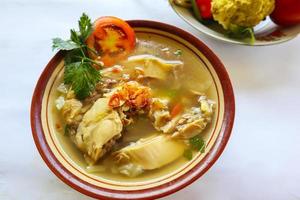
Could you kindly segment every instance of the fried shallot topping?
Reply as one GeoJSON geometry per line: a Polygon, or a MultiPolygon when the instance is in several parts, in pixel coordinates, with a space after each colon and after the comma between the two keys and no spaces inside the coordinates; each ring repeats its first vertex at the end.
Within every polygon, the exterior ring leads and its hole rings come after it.
{"type": "Polygon", "coordinates": [[[122,106],[131,110],[136,111],[148,109],[149,106],[151,102],[151,89],[142,85],[137,82],[133,81],[128,82],[124,83],[111,95],[109,102],[109,106],[113,108],[117,108],[122,106]]]}

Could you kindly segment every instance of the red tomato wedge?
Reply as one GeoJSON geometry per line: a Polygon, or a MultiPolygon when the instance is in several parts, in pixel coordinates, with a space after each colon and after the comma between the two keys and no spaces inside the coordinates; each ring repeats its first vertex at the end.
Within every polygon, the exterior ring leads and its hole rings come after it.
{"type": "Polygon", "coordinates": [[[275,3],[275,8],[273,12],[271,13],[270,17],[274,23],[275,23],[282,26],[290,26],[298,24],[300,24],[300,0],[276,0],[275,3]]]}
{"type": "Polygon", "coordinates": [[[211,4],[211,0],[195,0],[196,4],[202,18],[205,19],[212,19],[211,4]]]}
{"type": "Polygon", "coordinates": [[[93,59],[101,61],[104,63],[104,66],[111,66],[120,60],[125,58],[132,52],[135,47],[136,39],[134,30],[130,26],[129,24],[121,19],[114,17],[108,16],[106,17],[101,17],[97,19],[94,23],[94,29],[90,36],[86,39],[87,46],[91,49],[97,52],[101,56],[97,56],[97,55],[91,51],[89,51],[89,56],[93,59]]]}

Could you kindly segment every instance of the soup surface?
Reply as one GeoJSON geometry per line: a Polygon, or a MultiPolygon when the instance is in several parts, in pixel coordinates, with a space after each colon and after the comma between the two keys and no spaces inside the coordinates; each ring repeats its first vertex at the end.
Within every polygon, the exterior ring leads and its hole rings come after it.
{"type": "Polygon", "coordinates": [[[179,43],[175,43],[170,39],[157,35],[136,31],[137,40],[134,51],[127,57],[121,60],[114,65],[100,69],[102,79],[100,83],[96,85],[96,89],[90,96],[81,100],[77,99],[71,87],[63,83],[63,72],[59,77],[54,86],[56,90],[52,104],[57,133],[56,135],[66,154],[78,165],[89,173],[107,179],[121,181],[136,181],[156,178],[178,169],[188,162],[197,154],[205,152],[205,145],[212,133],[212,128],[216,122],[217,100],[216,88],[208,70],[201,61],[190,49],[179,43]]]}

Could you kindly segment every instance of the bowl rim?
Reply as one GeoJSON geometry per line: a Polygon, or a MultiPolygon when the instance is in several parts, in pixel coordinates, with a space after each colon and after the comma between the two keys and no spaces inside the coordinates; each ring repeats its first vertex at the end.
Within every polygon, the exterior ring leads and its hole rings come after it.
{"type": "Polygon", "coordinates": [[[31,123],[32,135],[36,146],[40,154],[44,161],[53,173],[60,179],[74,189],[82,193],[91,197],[105,199],[138,199],[143,200],[163,197],[180,190],[193,182],[202,176],[216,161],[220,156],[224,149],[230,137],[233,125],[235,113],[235,100],[232,86],[227,72],[224,66],[218,57],[200,40],[191,34],[175,26],[160,22],[147,20],[129,20],[127,21],[133,28],[146,28],[155,29],[170,33],[182,38],[202,52],[212,65],[220,81],[224,97],[224,116],[220,132],[213,146],[208,154],[198,163],[191,170],[172,181],[155,187],[145,189],[130,191],[124,191],[109,189],[98,187],[82,180],[74,175],[59,162],[52,152],[46,141],[42,126],[41,117],[41,112],[43,96],[45,88],[52,73],[56,67],[64,57],[65,52],[59,51],[48,63],[39,78],[32,97],[30,119],[31,123]],[[192,178],[187,177],[192,174],[192,178]]]}

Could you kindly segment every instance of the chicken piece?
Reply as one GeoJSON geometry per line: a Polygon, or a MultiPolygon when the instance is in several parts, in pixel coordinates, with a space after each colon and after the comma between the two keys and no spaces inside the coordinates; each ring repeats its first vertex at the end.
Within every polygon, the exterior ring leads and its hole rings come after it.
{"type": "Polygon", "coordinates": [[[134,121],[132,117],[133,116],[127,115],[123,112],[127,111],[123,109],[125,108],[118,108],[117,110],[119,114],[121,120],[124,126],[127,126],[133,123],[134,121]]]}
{"type": "Polygon", "coordinates": [[[170,115],[169,111],[165,110],[157,110],[159,111],[155,111],[152,116],[154,120],[153,124],[154,126],[157,130],[161,130],[161,126],[162,128],[170,119],[170,115]]]}
{"type": "Polygon", "coordinates": [[[82,151],[86,154],[84,154],[86,160],[89,164],[93,164],[97,162],[103,155],[111,149],[117,139],[121,137],[121,133],[123,126],[119,114],[108,106],[109,98],[99,98],[94,104],[85,114],[83,118],[78,127],[76,135],[72,138],[74,142],[78,147],[82,151]]]}
{"type": "Polygon", "coordinates": [[[113,79],[118,81],[126,79],[137,80],[143,78],[153,78],[163,80],[167,78],[168,74],[174,70],[183,66],[183,62],[176,60],[165,60],[152,55],[146,54],[142,54],[144,55],[139,55],[128,57],[128,59],[122,62],[121,65],[117,65],[101,70],[101,74],[104,79],[113,79]]]}
{"type": "Polygon", "coordinates": [[[198,134],[204,130],[209,122],[211,122],[211,118],[213,113],[214,108],[214,104],[211,100],[207,100],[206,96],[201,96],[199,99],[200,107],[193,107],[183,114],[183,116],[182,114],[178,120],[173,132],[172,137],[187,139],[197,135],[198,134]]]}
{"type": "Polygon", "coordinates": [[[153,98],[152,101],[150,108],[149,114],[148,114],[151,119],[152,119],[154,128],[159,131],[163,130],[161,128],[166,125],[166,124],[171,118],[170,113],[168,109],[168,100],[164,99],[157,98],[153,98]]]}
{"type": "Polygon", "coordinates": [[[202,112],[205,117],[210,118],[212,115],[214,110],[215,104],[216,103],[206,98],[208,97],[205,96],[200,96],[198,100],[198,101],[200,104],[200,108],[202,112]]]}
{"type": "Polygon", "coordinates": [[[160,129],[163,133],[167,133],[169,134],[174,132],[175,130],[175,128],[177,124],[180,119],[180,115],[178,115],[176,116],[169,121],[167,123],[160,127],[160,129]]]}
{"type": "Polygon", "coordinates": [[[175,132],[172,135],[172,137],[175,137],[187,139],[193,137],[197,135],[202,131],[204,130],[208,123],[208,121],[204,118],[201,117],[201,115],[196,115],[189,113],[186,114],[182,116],[182,117],[178,122],[175,128],[175,132]]]}
{"type": "Polygon", "coordinates": [[[133,65],[136,67],[140,67],[140,71],[143,70],[143,75],[146,77],[154,78],[158,79],[165,80],[169,72],[170,72],[175,68],[183,65],[183,62],[177,60],[175,61],[165,60],[152,55],[146,54],[142,55],[140,55],[132,56],[128,58],[125,65],[133,65]]]}
{"type": "Polygon", "coordinates": [[[62,115],[66,123],[66,124],[71,125],[79,122],[81,119],[82,118],[81,113],[82,104],[79,100],[75,99],[67,99],[69,100],[65,100],[63,107],[61,109],[62,115]]]}
{"type": "Polygon", "coordinates": [[[152,98],[152,103],[150,107],[149,116],[152,119],[154,128],[157,130],[167,134],[172,134],[172,137],[184,138],[185,139],[190,138],[198,134],[206,128],[207,124],[211,121],[211,117],[213,113],[214,102],[207,100],[206,96],[200,96],[198,102],[200,103],[199,107],[192,107],[191,109],[187,110],[180,115],[178,115],[171,119],[170,113],[168,109],[168,101],[163,99],[157,98],[152,98]]]}
{"type": "Polygon", "coordinates": [[[124,67],[120,65],[115,65],[111,67],[107,67],[101,70],[100,73],[101,71],[101,75],[105,81],[107,79],[113,80],[117,82],[117,81],[122,79],[122,75],[126,72],[124,72],[124,67]]]}

